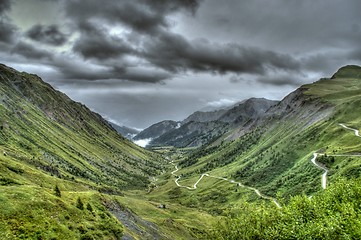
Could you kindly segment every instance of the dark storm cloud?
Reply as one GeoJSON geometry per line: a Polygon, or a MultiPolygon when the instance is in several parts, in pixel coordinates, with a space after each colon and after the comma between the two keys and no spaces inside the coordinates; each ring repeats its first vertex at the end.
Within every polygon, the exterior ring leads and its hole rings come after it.
{"type": "Polygon", "coordinates": [[[171,76],[166,72],[153,69],[149,70],[145,70],[139,69],[133,70],[130,68],[119,66],[100,66],[81,63],[70,62],[65,59],[59,58],[61,59],[55,59],[53,65],[59,72],[61,72],[65,81],[69,80],[70,82],[78,80],[85,80],[89,81],[104,80],[114,79],[148,83],[157,83],[169,78],[171,76]]]}
{"type": "Polygon", "coordinates": [[[198,18],[197,25],[190,29],[193,31],[198,31],[203,35],[219,40],[230,39],[229,41],[238,40],[243,43],[250,43],[258,46],[263,45],[275,51],[285,51],[299,54],[306,51],[314,51],[326,47],[345,47],[350,44],[355,47],[356,43],[354,34],[361,21],[361,15],[359,14],[361,7],[361,1],[356,0],[338,1],[340,0],[324,1],[304,0],[300,1],[292,0],[288,1],[282,0],[265,1],[263,0],[241,1],[237,0],[228,0],[226,4],[216,0],[207,0],[207,4],[203,4],[197,13],[198,18]]]}
{"type": "Polygon", "coordinates": [[[144,5],[137,4],[137,1],[112,1],[108,0],[104,1],[92,0],[86,1],[82,1],[69,0],[66,5],[66,14],[77,22],[83,22],[84,20],[95,19],[101,19],[106,21],[111,24],[118,23],[125,24],[131,28],[143,32],[154,32],[158,27],[167,25],[163,16],[158,15],[157,12],[152,11],[144,5]]]}
{"type": "Polygon", "coordinates": [[[199,6],[201,1],[199,0],[142,0],[143,4],[147,5],[155,11],[162,13],[168,13],[180,10],[180,9],[184,9],[190,11],[191,11],[194,15],[199,6]]]}
{"type": "Polygon", "coordinates": [[[10,23],[4,22],[0,19],[0,42],[7,43],[13,43],[16,37],[16,27],[10,23]]]}
{"type": "Polygon", "coordinates": [[[150,83],[158,83],[168,79],[172,78],[171,74],[168,73],[163,71],[152,69],[154,70],[143,70],[139,69],[133,70],[127,67],[127,71],[122,75],[122,78],[131,81],[143,82],[150,83]]]}
{"type": "Polygon", "coordinates": [[[61,86],[85,103],[120,121],[128,118],[127,124],[144,127],[152,122],[164,119],[179,119],[210,102],[217,102],[221,99],[241,99],[254,96],[273,98],[280,98],[301,84],[314,81],[323,76],[329,76],[344,64],[361,64],[361,1],[357,0],[301,0],[254,0],[250,1],[230,0],[225,1],[213,0],[85,0],[0,0],[0,60],[12,62],[31,72],[39,71],[57,86],[61,86]],[[44,13],[39,19],[39,11],[44,13]],[[20,29],[30,29],[22,33],[20,29]],[[35,41],[43,43],[35,45],[35,41]]]}
{"type": "Polygon", "coordinates": [[[80,53],[83,57],[87,59],[91,58],[101,60],[109,59],[118,57],[122,55],[127,54],[134,52],[131,46],[122,39],[116,36],[112,36],[102,29],[88,22],[84,22],[78,25],[81,31],[81,35],[76,41],[73,47],[73,51],[80,53]]]}
{"type": "Polygon", "coordinates": [[[199,5],[199,1],[195,0],[127,0],[119,1],[107,0],[103,1],[93,0],[84,1],[70,0],[66,2],[66,15],[78,22],[83,22],[84,20],[95,19],[101,19],[106,21],[110,24],[121,23],[126,25],[133,30],[145,33],[153,33],[159,30],[160,28],[170,26],[166,18],[168,14],[181,9],[185,9],[194,13],[199,5]]]}
{"type": "Polygon", "coordinates": [[[200,1],[192,0],[139,0],[107,1],[103,2],[92,0],[84,2],[74,0],[66,1],[66,13],[74,22],[77,29],[81,32],[81,36],[77,39],[73,47],[73,51],[77,52],[86,59],[106,60],[117,58],[124,55],[132,55],[145,59],[155,66],[174,73],[182,71],[206,72],[224,74],[228,72],[241,73],[254,73],[261,74],[271,69],[294,70],[299,70],[299,63],[288,55],[253,47],[242,46],[236,43],[224,44],[211,43],[205,40],[196,40],[190,41],[181,35],[169,32],[169,26],[168,15],[177,11],[184,10],[194,14],[199,7],[200,1]],[[101,29],[100,24],[105,22],[111,25],[117,24],[126,25],[132,30],[141,34],[139,38],[143,41],[131,45],[119,37],[110,35],[105,29],[101,29]],[[143,35],[147,32],[151,35],[143,35]]]}
{"type": "Polygon", "coordinates": [[[197,72],[210,72],[224,74],[228,72],[241,73],[255,73],[260,74],[270,69],[295,70],[299,70],[300,66],[298,62],[288,55],[252,47],[243,47],[236,43],[222,44],[211,43],[206,40],[199,40],[189,41],[181,35],[164,32],[154,41],[149,41],[145,43],[144,55],[152,64],[172,72],[176,72],[190,70],[197,72]]]}
{"type": "Polygon", "coordinates": [[[264,84],[276,86],[282,86],[289,85],[296,86],[301,84],[302,83],[301,79],[298,79],[296,75],[291,76],[289,75],[278,75],[274,76],[262,76],[256,79],[257,82],[264,84]]]}
{"type": "Polygon", "coordinates": [[[7,11],[10,10],[11,6],[11,1],[9,0],[1,0],[0,3],[0,18],[2,14],[7,11]]]}
{"type": "Polygon", "coordinates": [[[49,52],[35,47],[30,44],[24,42],[20,42],[16,45],[15,45],[11,51],[11,53],[14,53],[20,55],[29,59],[35,60],[39,60],[44,59],[51,60],[53,57],[51,53],[49,52]]]}
{"type": "Polygon", "coordinates": [[[55,46],[60,46],[66,43],[67,41],[67,35],[60,31],[58,26],[56,25],[52,25],[46,26],[38,24],[36,25],[35,25],[26,32],[26,34],[30,39],[47,44],[55,46]]]}
{"type": "Polygon", "coordinates": [[[11,8],[11,1],[9,0],[1,0],[0,3],[0,43],[7,43],[5,44],[13,43],[15,39],[16,35],[16,27],[12,24],[10,23],[8,18],[6,15],[6,14],[11,8]]]}

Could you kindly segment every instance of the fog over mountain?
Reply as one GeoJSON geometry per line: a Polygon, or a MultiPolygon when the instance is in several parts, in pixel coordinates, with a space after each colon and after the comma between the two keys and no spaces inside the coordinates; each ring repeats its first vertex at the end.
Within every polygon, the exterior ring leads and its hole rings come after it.
{"type": "Polygon", "coordinates": [[[359,13],[361,2],[356,0],[336,1],[285,1],[189,0],[122,0],[88,1],[68,0],[1,0],[0,5],[0,62],[21,70],[38,74],[45,80],[74,99],[83,102],[93,110],[122,125],[139,128],[144,128],[165,119],[182,120],[194,111],[229,106],[251,97],[262,97],[278,100],[300,85],[331,74],[341,66],[361,63],[361,17],[359,13]]]}

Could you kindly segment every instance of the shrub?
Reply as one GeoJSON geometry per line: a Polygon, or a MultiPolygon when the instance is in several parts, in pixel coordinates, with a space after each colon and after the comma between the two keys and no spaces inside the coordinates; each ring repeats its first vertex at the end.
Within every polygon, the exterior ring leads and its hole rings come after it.
{"type": "Polygon", "coordinates": [[[228,217],[214,226],[214,230],[210,234],[209,239],[321,239],[361,239],[361,185],[360,180],[351,179],[353,180],[338,180],[338,182],[332,185],[326,190],[315,195],[311,199],[305,195],[292,197],[288,204],[279,209],[271,205],[259,205],[245,202],[229,212],[228,217]]]}
{"type": "Polygon", "coordinates": [[[76,206],[78,209],[83,210],[84,209],[84,205],[80,197],[78,197],[77,201],[76,206]]]}
{"type": "Polygon", "coordinates": [[[86,209],[91,212],[93,212],[93,209],[91,205],[89,204],[91,203],[87,203],[86,209]]]}
{"type": "Polygon", "coordinates": [[[57,185],[54,187],[54,192],[55,196],[60,197],[61,197],[61,192],[57,185]]]}

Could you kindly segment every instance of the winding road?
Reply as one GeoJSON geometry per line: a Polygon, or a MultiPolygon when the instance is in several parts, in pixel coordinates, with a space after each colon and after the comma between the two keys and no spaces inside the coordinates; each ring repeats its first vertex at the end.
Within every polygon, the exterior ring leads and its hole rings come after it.
{"type": "Polygon", "coordinates": [[[340,123],[339,125],[346,129],[354,131],[355,135],[355,136],[360,137],[361,137],[359,134],[359,130],[355,129],[345,126],[345,124],[340,123]]]}
{"type": "MultiPolygon", "coordinates": [[[[197,184],[205,177],[213,178],[218,179],[223,181],[227,181],[233,184],[237,184],[237,186],[246,188],[253,191],[260,197],[274,202],[275,205],[279,208],[281,208],[280,204],[277,201],[277,200],[269,196],[263,194],[257,189],[252,187],[246,186],[239,182],[222,177],[213,176],[206,173],[202,174],[192,187],[182,185],[178,182],[181,178],[181,176],[177,176],[175,172],[179,171],[178,167],[172,160],[170,163],[175,166],[175,170],[170,173],[177,178],[174,181],[177,186],[183,188],[185,188],[189,190],[193,190],[197,189],[197,184]]],[[[328,169],[316,161],[317,157],[320,155],[325,155],[323,154],[318,153],[314,152],[312,157],[311,162],[317,167],[325,171],[322,175],[321,180],[321,185],[323,189],[326,189],[327,185],[327,179],[328,169]]],[[[359,130],[348,127],[344,124],[340,123],[339,125],[344,128],[350,130],[354,131],[356,137],[361,137],[359,134],[359,130]]],[[[340,154],[336,154],[334,155],[327,155],[330,156],[361,156],[361,154],[347,155],[340,154]]],[[[312,197],[311,195],[310,198],[312,197]]]]}
{"type": "MultiPolygon", "coordinates": [[[[312,163],[319,168],[325,171],[322,175],[321,181],[321,185],[323,189],[326,189],[327,185],[327,179],[328,169],[316,162],[317,156],[320,155],[325,155],[323,154],[317,153],[313,153],[313,156],[311,160],[312,163]]],[[[346,126],[345,124],[339,123],[340,126],[346,129],[354,131],[356,137],[361,137],[359,134],[359,130],[352,128],[346,126]]],[[[352,154],[354,155],[348,154],[336,154],[327,156],[361,156],[361,154],[352,154]]]]}
{"type": "Polygon", "coordinates": [[[206,175],[206,177],[218,179],[223,181],[227,181],[240,187],[243,187],[253,191],[261,198],[273,201],[275,205],[279,208],[281,208],[280,204],[277,201],[277,200],[269,196],[263,194],[257,189],[252,187],[246,186],[239,182],[233,181],[235,180],[230,180],[226,178],[214,176],[210,175],[206,173],[202,174],[198,180],[197,180],[193,186],[194,187],[185,186],[178,183],[178,182],[181,177],[182,176],[177,176],[175,173],[179,170],[177,165],[172,161],[171,163],[173,166],[174,164],[175,170],[171,172],[172,175],[178,178],[175,179],[175,183],[178,187],[185,188],[190,190],[194,190],[197,189],[197,185],[206,175]]]}
{"type": "Polygon", "coordinates": [[[324,154],[314,153],[313,154],[313,158],[311,160],[312,163],[319,168],[325,171],[322,175],[321,184],[323,189],[326,189],[327,183],[327,177],[328,169],[324,167],[316,162],[316,159],[318,155],[322,155],[324,154]]]}

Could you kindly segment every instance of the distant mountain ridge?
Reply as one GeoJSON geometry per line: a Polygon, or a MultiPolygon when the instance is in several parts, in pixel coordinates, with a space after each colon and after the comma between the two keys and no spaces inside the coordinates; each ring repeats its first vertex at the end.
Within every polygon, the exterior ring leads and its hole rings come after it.
{"type": "Polygon", "coordinates": [[[209,111],[197,111],[192,114],[182,121],[182,124],[185,124],[189,122],[204,122],[217,121],[221,116],[227,112],[227,110],[223,109],[219,109],[221,110],[209,111]]]}
{"type": "Polygon", "coordinates": [[[240,126],[251,120],[254,120],[263,116],[270,107],[278,103],[278,101],[269,100],[264,98],[250,98],[232,106],[222,109],[207,112],[197,111],[189,116],[181,122],[169,121],[164,121],[153,125],[139,133],[134,139],[152,139],[149,144],[151,146],[166,146],[189,147],[200,146],[225,133],[236,126],[240,126]]]}
{"type": "Polygon", "coordinates": [[[277,104],[279,101],[264,99],[266,98],[251,98],[244,101],[225,112],[218,120],[218,121],[230,123],[244,123],[251,119],[256,119],[261,117],[265,115],[266,111],[271,107],[277,104]]]}
{"type": "Polygon", "coordinates": [[[136,129],[124,126],[120,126],[112,122],[108,121],[111,126],[120,134],[124,137],[128,139],[128,140],[132,140],[140,131],[136,129]]]}
{"type": "Polygon", "coordinates": [[[179,127],[180,123],[177,122],[172,120],[165,120],[154,124],[147,128],[142,131],[134,137],[134,140],[147,139],[153,139],[157,138],[162,135],[179,127]]]}
{"type": "Polygon", "coordinates": [[[280,102],[272,106],[259,118],[251,120],[243,125],[238,125],[212,142],[196,150],[180,164],[185,175],[189,174],[191,178],[203,173],[225,173],[227,178],[242,182],[246,185],[259,188],[262,193],[275,197],[277,192],[290,196],[303,193],[310,194],[320,190],[321,186],[319,179],[322,173],[311,161],[313,155],[318,153],[316,161],[321,162],[328,170],[327,178],[331,181],[337,181],[337,178],[357,178],[361,177],[360,169],[361,165],[360,148],[361,140],[357,134],[361,126],[361,116],[359,110],[361,106],[361,67],[352,65],[340,68],[331,78],[323,78],[313,83],[303,85],[283,98],[280,102]]]}

